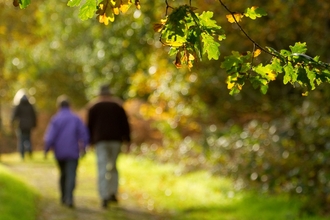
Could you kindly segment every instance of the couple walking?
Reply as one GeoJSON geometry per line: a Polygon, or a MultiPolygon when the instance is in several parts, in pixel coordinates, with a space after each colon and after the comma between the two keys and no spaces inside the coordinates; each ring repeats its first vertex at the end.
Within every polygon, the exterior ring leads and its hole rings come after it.
{"type": "Polygon", "coordinates": [[[88,144],[95,146],[97,158],[98,176],[98,188],[103,208],[107,208],[109,202],[117,202],[118,182],[118,171],[116,165],[117,158],[121,150],[121,146],[123,142],[130,143],[130,129],[126,113],[121,104],[112,97],[108,86],[102,86],[100,90],[99,97],[88,105],[87,120],[87,126],[85,126],[81,119],[70,110],[70,103],[67,97],[61,95],[57,101],[59,111],[52,118],[49,124],[44,138],[45,144],[45,156],[50,149],[53,149],[58,165],[60,172],[60,182],[61,202],[69,207],[74,207],[73,194],[75,186],[78,163],[79,157],[85,153],[88,144]]]}

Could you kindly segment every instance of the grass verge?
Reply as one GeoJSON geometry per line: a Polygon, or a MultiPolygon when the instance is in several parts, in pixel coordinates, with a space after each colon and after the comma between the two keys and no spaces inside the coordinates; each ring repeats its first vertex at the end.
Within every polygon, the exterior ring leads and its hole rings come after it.
{"type": "MultiPolygon", "coordinates": [[[[300,216],[299,211],[301,204],[298,198],[293,198],[283,194],[278,196],[242,191],[238,192],[234,190],[231,180],[227,178],[213,176],[205,171],[183,173],[184,167],[173,164],[160,164],[142,157],[131,155],[119,155],[118,166],[120,176],[119,195],[119,206],[112,207],[109,211],[101,212],[96,186],[96,167],[95,154],[92,150],[80,161],[79,166],[78,182],[76,194],[78,207],[77,211],[68,211],[60,207],[58,209],[64,217],[59,219],[84,219],[77,214],[88,207],[90,213],[85,213],[88,219],[114,219],[129,220],[133,219],[150,220],[266,220],[324,220],[329,218],[317,216],[300,216]]],[[[36,197],[36,192],[16,178],[0,165],[0,219],[13,220],[20,219],[29,220],[35,219],[36,211],[35,205],[36,197]]],[[[36,152],[34,159],[23,163],[24,167],[28,169],[43,171],[39,177],[39,183],[45,185],[43,196],[48,196],[54,205],[58,203],[57,188],[55,181],[56,177],[51,180],[54,184],[52,192],[46,188],[50,186],[50,182],[42,183],[42,179],[50,179],[56,169],[54,159],[43,160],[41,153],[36,152]]],[[[3,155],[4,159],[12,164],[20,163],[11,155],[3,155]]],[[[56,213],[45,213],[50,216],[56,213]]]]}
{"type": "Polygon", "coordinates": [[[301,216],[299,213],[301,203],[298,198],[293,198],[286,195],[273,195],[261,194],[250,192],[238,192],[234,190],[232,183],[229,179],[225,178],[212,176],[208,172],[204,171],[183,174],[181,166],[170,164],[159,164],[144,158],[135,157],[124,155],[119,158],[119,168],[121,175],[120,184],[121,188],[128,190],[132,196],[133,194],[140,206],[152,212],[161,213],[166,219],[177,220],[249,220],[253,219],[264,220],[322,220],[329,219],[317,216],[301,216]]]}
{"type": "Polygon", "coordinates": [[[38,194],[35,190],[28,186],[22,181],[18,178],[11,174],[9,172],[6,168],[0,165],[0,219],[7,220],[16,220],[20,219],[29,220],[35,220],[37,215],[37,210],[36,205],[38,194]]]}

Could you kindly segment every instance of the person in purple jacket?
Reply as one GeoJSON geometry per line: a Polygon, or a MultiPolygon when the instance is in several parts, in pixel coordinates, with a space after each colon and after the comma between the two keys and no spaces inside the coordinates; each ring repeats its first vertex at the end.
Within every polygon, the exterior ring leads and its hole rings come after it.
{"type": "Polygon", "coordinates": [[[71,208],[74,206],[73,199],[73,193],[76,181],[76,173],[78,165],[78,160],[81,154],[86,152],[86,148],[89,140],[89,136],[87,128],[79,117],[70,110],[70,104],[66,96],[62,95],[57,99],[57,103],[59,110],[56,115],[53,116],[47,128],[44,139],[45,145],[45,158],[47,157],[47,153],[51,148],[54,152],[55,156],[60,172],[60,177],[59,182],[60,186],[61,200],[62,204],[66,205],[71,208]]]}

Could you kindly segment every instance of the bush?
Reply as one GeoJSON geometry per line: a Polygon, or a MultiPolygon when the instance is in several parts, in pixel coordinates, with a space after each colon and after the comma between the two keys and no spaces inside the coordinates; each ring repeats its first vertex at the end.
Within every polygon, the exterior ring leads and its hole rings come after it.
{"type": "Polygon", "coordinates": [[[310,101],[305,101],[303,105],[294,109],[290,114],[286,115],[282,118],[276,119],[269,122],[264,122],[253,120],[241,127],[236,125],[228,125],[221,131],[214,129],[209,130],[204,144],[208,147],[208,158],[215,166],[215,172],[231,176],[236,180],[236,189],[251,188],[269,192],[288,192],[301,195],[306,201],[305,211],[310,212],[317,212],[330,213],[330,185],[329,181],[330,173],[330,131],[328,128],[330,125],[330,118],[325,110],[320,109],[317,105],[310,101]]]}

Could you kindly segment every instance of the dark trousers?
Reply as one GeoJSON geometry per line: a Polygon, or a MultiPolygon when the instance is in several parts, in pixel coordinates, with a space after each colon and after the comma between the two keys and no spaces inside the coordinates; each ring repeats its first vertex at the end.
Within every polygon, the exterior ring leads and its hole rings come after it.
{"type": "Polygon", "coordinates": [[[28,153],[32,154],[32,148],[30,136],[31,136],[31,131],[29,130],[20,130],[19,128],[18,133],[18,149],[20,153],[22,158],[24,158],[25,154],[25,152],[30,152],[28,153]]]}
{"type": "Polygon", "coordinates": [[[61,198],[62,203],[64,203],[68,205],[72,205],[73,203],[73,192],[75,187],[76,181],[76,173],[78,165],[78,159],[71,159],[67,160],[57,160],[60,171],[60,178],[59,182],[60,186],[61,198]]]}

